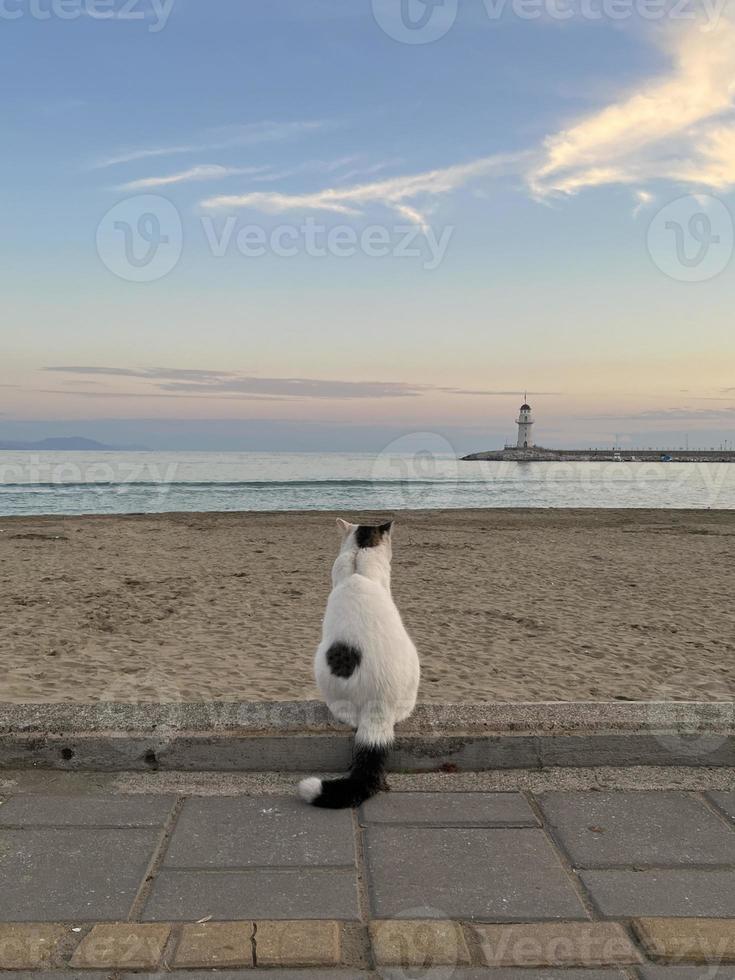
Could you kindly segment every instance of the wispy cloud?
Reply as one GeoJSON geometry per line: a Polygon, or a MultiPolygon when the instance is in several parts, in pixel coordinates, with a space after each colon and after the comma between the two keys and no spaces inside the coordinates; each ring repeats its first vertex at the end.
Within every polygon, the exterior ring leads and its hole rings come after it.
{"type": "Polygon", "coordinates": [[[528,174],[529,187],[537,197],[575,193],[584,188],[616,183],[634,183],[665,179],[718,188],[735,184],[735,120],[733,113],[735,66],[735,22],[731,12],[708,31],[693,23],[653,35],[673,63],[665,75],[649,79],[625,96],[546,139],[541,158],[528,174]]]}
{"type": "Polygon", "coordinates": [[[160,390],[176,394],[213,395],[231,394],[273,396],[288,398],[305,398],[334,399],[412,397],[421,393],[420,387],[401,382],[359,381],[348,381],[294,377],[279,378],[275,377],[237,376],[205,381],[163,381],[156,384],[160,390]]]}
{"type": "Polygon", "coordinates": [[[634,192],[634,197],[636,204],[633,210],[632,214],[634,218],[640,214],[642,210],[653,203],[655,199],[653,193],[640,189],[634,192]]]}
{"type": "Polygon", "coordinates": [[[56,365],[43,368],[45,372],[54,372],[77,375],[90,375],[143,378],[163,378],[189,380],[207,380],[230,377],[236,377],[234,373],[230,372],[199,369],[156,368],[138,369],[98,366],[60,366],[56,365]]]}
{"type": "Polygon", "coordinates": [[[75,375],[97,375],[141,379],[149,382],[154,390],[172,395],[211,396],[236,395],[248,397],[309,398],[333,399],[407,397],[419,395],[425,390],[420,386],[399,382],[357,381],[344,381],[328,379],[313,379],[294,377],[279,378],[237,374],[232,372],[200,369],[155,368],[133,369],[87,366],[51,366],[44,370],[75,375]]]}
{"type": "Polygon", "coordinates": [[[92,169],[101,169],[125,163],[166,156],[196,152],[207,152],[241,146],[255,145],[276,142],[297,137],[326,128],[332,124],[322,120],[276,122],[270,121],[221,127],[206,131],[199,139],[183,143],[123,149],[116,153],[96,161],[92,165],[92,169]]]}
{"type": "Polygon", "coordinates": [[[203,208],[219,210],[251,208],[267,213],[280,213],[292,210],[318,210],[354,216],[362,214],[368,205],[377,204],[387,207],[412,222],[424,225],[426,221],[424,202],[458,189],[478,178],[496,176],[516,170],[523,154],[505,154],[485,157],[471,162],[411,175],[400,176],[346,187],[334,186],[316,192],[289,194],[278,192],[254,192],[238,195],[221,195],[208,198],[201,203],[203,208]]]}
{"type": "MultiPolygon", "coordinates": [[[[266,172],[253,178],[253,182],[274,182],[302,174],[315,173],[334,174],[335,181],[342,182],[358,176],[367,176],[381,171],[392,165],[390,161],[371,164],[358,165],[360,155],[352,155],[331,160],[307,160],[297,165],[284,170],[266,172]],[[352,169],[338,173],[343,168],[352,165],[352,169]]],[[[397,161],[393,161],[394,166],[397,161]]]]}
{"type": "Polygon", "coordinates": [[[195,166],[183,171],[171,174],[137,179],[119,186],[121,190],[138,190],[161,187],[196,181],[217,180],[233,176],[255,175],[264,173],[268,168],[262,167],[229,167],[212,164],[204,164],[195,166]]]}
{"type": "Polygon", "coordinates": [[[344,182],[355,179],[357,177],[366,177],[384,171],[390,167],[396,167],[400,165],[402,161],[398,159],[394,160],[378,162],[370,165],[358,166],[339,174],[336,179],[340,182],[344,182]]]}
{"type": "MultiPolygon", "coordinates": [[[[200,369],[153,368],[136,369],[88,366],[49,366],[44,371],[76,376],[96,376],[140,379],[148,382],[155,398],[164,394],[173,397],[193,396],[294,399],[374,399],[416,397],[432,393],[475,396],[494,396],[521,395],[520,391],[473,389],[416,384],[407,382],[355,381],[293,377],[263,377],[223,371],[200,369]]],[[[106,397],[132,397],[134,392],[105,392],[106,397]]],[[[78,392],[93,398],[96,393],[78,392]]]]}
{"type": "MultiPolygon", "coordinates": [[[[304,192],[258,191],[210,196],[200,203],[209,210],[248,209],[277,214],[293,211],[322,211],[351,216],[363,215],[370,206],[385,206],[407,220],[425,227],[430,201],[454,192],[472,182],[515,173],[522,174],[530,193],[537,199],[577,193],[586,188],[614,184],[648,184],[663,180],[719,190],[735,185],[735,19],[732,7],[705,31],[696,20],[657,30],[652,37],[672,62],[664,74],[644,80],[632,91],[548,137],[541,146],[523,152],[493,155],[439,169],[344,186],[356,173],[343,174],[322,190],[304,192]]],[[[634,216],[655,199],[648,189],[635,192],[634,216]]],[[[276,179],[274,175],[256,176],[255,181],[276,179]]],[[[285,179],[294,172],[276,175],[285,179]]]]}
{"type": "Polygon", "coordinates": [[[585,420],[642,421],[666,421],[673,420],[677,421],[688,420],[695,421],[705,419],[733,419],[735,415],[735,406],[730,407],[694,409],[685,407],[677,407],[649,410],[627,414],[603,414],[585,417],[585,420]]]}

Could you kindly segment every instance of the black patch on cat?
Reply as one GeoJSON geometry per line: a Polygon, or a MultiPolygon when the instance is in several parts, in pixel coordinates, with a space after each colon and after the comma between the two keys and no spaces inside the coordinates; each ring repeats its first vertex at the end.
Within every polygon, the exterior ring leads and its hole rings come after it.
{"type": "Polygon", "coordinates": [[[392,526],[392,522],[388,522],[378,526],[371,526],[359,525],[355,533],[356,541],[358,548],[366,548],[378,546],[381,542],[383,535],[388,533],[392,526]]]}
{"type": "Polygon", "coordinates": [[[334,676],[346,679],[350,677],[360,665],[362,657],[361,651],[353,646],[340,642],[336,642],[331,645],[326,654],[326,660],[330,670],[334,676]]]}

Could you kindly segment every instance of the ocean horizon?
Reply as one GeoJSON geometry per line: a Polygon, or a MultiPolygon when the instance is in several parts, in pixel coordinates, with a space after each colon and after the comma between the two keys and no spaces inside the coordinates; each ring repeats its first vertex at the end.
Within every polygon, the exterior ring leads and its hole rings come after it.
{"type": "Polygon", "coordinates": [[[205,452],[0,452],[0,516],[18,516],[200,512],[329,510],[340,511],[469,508],[735,508],[735,465],[695,463],[559,462],[510,462],[462,461],[450,455],[427,452],[404,454],[205,452]]]}

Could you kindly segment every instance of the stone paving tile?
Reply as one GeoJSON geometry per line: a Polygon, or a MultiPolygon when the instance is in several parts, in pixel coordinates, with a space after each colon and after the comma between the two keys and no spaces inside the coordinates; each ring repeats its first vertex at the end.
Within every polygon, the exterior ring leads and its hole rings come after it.
{"type": "Polygon", "coordinates": [[[362,823],[410,824],[456,826],[538,826],[538,821],[525,798],[520,793],[430,792],[420,793],[400,792],[382,793],[371,799],[361,808],[360,817],[362,823]]]}
{"type": "MultiPolygon", "coordinates": [[[[420,976],[399,967],[384,967],[375,972],[353,970],[348,968],[260,969],[175,970],[171,972],[151,973],[136,972],[119,974],[121,980],[409,980],[420,976]]],[[[598,970],[576,969],[572,970],[459,968],[451,973],[451,980],[628,980],[627,975],[616,969],[598,970]]],[[[642,970],[641,975],[647,980],[735,980],[735,972],[724,969],[709,971],[703,975],[701,969],[651,966],[642,970]]],[[[1,973],[3,980],[110,980],[111,972],[66,969],[62,971],[10,971],[1,973]]],[[[445,980],[445,973],[435,971],[424,976],[426,980],[445,980]]]]}
{"type": "MultiPolygon", "coordinates": [[[[615,969],[598,970],[578,969],[527,969],[505,968],[492,969],[484,968],[461,968],[454,971],[447,980],[627,980],[627,974],[615,969]]],[[[380,980],[411,980],[415,977],[421,980],[445,980],[445,976],[437,970],[434,975],[430,973],[423,977],[419,974],[408,973],[400,968],[387,968],[379,972],[380,980]]],[[[318,980],[329,980],[326,974],[318,980]]],[[[700,976],[699,980],[710,980],[700,976]]]]}
{"type": "Polygon", "coordinates": [[[723,811],[732,819],[735,820],[735,792],[723,792],[711,791],[708,795],[717,805],[723,811]]]}
{"type": "Polygon", "coordinates": [[[719,967],[711,966],[673,966],[646,964],[638,968],[639,974],[642,980],[735,980],[735,966],[724,965],[719,967]]]}
{"type": "Polygon", "coordinates": [[[731,830],[701,802],[684,793],[636,791],[632,792],[547,793],[539,796],[539,803],[553,831],[567,851],[575,867],[588,868],[634,865],[660,865],[723,864],[735,862],[735,828],[731,830]]]}
{"type": "Polygon", "coordinates": [[[224,871],[220,872],[164,870],[157,875],[142,918],[147,921],[195,921],[210,915],[216,920],[265,919],[359,919],[356,874],[347,871],[304,869],[274,871],[262,869],[250,871],[224,871]]]}
{"type": "Polygon", "coordinates": [[[211,922],[187,924],[183,927],[181,937],[173,961],[173,968],[207,968],[251,966],[253,962],[253,947],[252,938],[255,926],[251,921],[232,922],[211,922]]]}
{"type": "Polygon", "coordinates": [[[370,825],[365,837],[373,914],[382,918],[493,919],[497,921],[523,921],[554,918],[585,919],[586,914],[566,874],[543,832],[535,829],[411,828],[400,826],[370,825]]]}
{"type": "Polygon", "coordinates": [[[61,942],[65,937],[72,935],[66,926],[59,924],[42,924],[0,923],[0,970],[40,970],[55,965],[54,959],[61,942]]]}
{"type": "MultiPolygon", "coordinates": [[[[123,974],[120,980],[627,980],[627,975],[618,970],[545,970],[462,968],[453,971],[449,977],[441,968],[427,973],[408,972],[400,967],[386,967],[374,972],[345,969],[258,969],[203,971],[175,971],[171,973],[147,974],[143,973],[123,974]]],[[[15,976],[3,974],[3,980],[78,980],[68,974],[15,976]]],[[[682,977],[681,980],[731,980],[731,977],[708,977],[682,977]]],[[[91,980],[102,980],[85,972],[79,976],[91,980]]]]}
{"type": "Polygon", "coordinates": [[[121,795],[112,797],[92,796],[58,796],[24,795],[14,797],[0,807],[0,827],[10,825],[27,827],[40,826],[56,826],[135,827],[162,826],[176,801],[174,796],[121,795]]]}
{"type": "Polygon", "coordinates": [[[633,927],[651,958],[664,960],[676,963],[697,963],[720,962],[735,963],[735,919],[646,918],[633,920],[633,927]]]}
{"type": "Polygon", "coordinates": [[[53,971],[10,971],[1,973],[2,980],[110,980],[110,971],[98,971],[65,969],[53,971]]]}
{"type": "Polygon", "coordinates": [[[339,924],[334,921],[309,921],[283,922],[261,920],[257,922],[256,941],[257,966],[265,967],[269,966],[276,967],[338,966],[341,961],[341,941],[339,924]]]}
{"type": "Polygon", "coordinates": [[[159,966],[164,949],[170,934],[170,925],[165,925],[119,922],[115,923],[95,925],[83,939],[75,951],[70,962],[72,967],[83,969],[155,969],[159,966]]]}
{"type": "Polygon", "coordinates": [[[88,921],[125,919],[155,848],[160,832],[154,829],[60,829],[0,830],[0,921],[88,921]]]}
{"type": "MultiPolygon", "coordinates": [[[[364,971],[347,969],[254,969],[250,968],[241,970],[193,971],[178,971],[154,974],[123,974],[120,980],[379,980],[378,974],[364,971]]],[[[64,980],[60,975],[48,980],[64,980]]],[[[608,976],[606,980],[617,980],[617,977],[608,976]]],[[[399,980],[409,980],[405,974],[399,980]]],[[[2,980],[6,980],[6,975],[2,974],[2,980]]],[[[566,980],[576,979],[567,976],[566,980]]],[[[433,980],[429,976],[424,980],[433,980]]],[[[585,980],[582,976],[576,980],[585,980]]],[[[18,980],[26,980],[25,977],[18,980]]]]}
{"type": "Polygon", "coordinates": [[[378,965],[385,966],[422,967],[425,971],[434,966],[454,966],[471,963],[471,959],[461,926],[456,922],[433,919],[429,920],[380,920],[371,922],[369,927],[374,959],[378,965]]]}
{"type": "Polygon", "coordinates": [[[476,924],[473,930],[482,952],[483,962],[489,967],[523,968],[528,967],[602,967],[635,964],[642,958],[621,924],[608,922],[498,924],[476,924]]]}
{"type": "Polygon", "coordinates": [[[729,917],[735,908],[735,871],[692,871],[674,869],[670,870],[625,871],[593,870],[580,872],[580,878],[603,915],[611,918],[668,916],[681,917],[729,917]]]}
{"type": "Polygon", "coordinates": [[[331,811],[310,807],[294,797],[212,797],[186,800],[163,863],[168,868],[228,868],[314,866],[348,866],[356,864],[352,821],[349,810],[331,811]]]}

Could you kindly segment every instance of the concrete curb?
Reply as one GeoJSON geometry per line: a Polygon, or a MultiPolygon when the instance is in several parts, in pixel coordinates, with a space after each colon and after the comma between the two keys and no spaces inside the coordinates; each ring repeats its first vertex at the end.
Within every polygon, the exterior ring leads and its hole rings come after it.
{"type": "MultiPolygon", "coordinates": [[[[680,967],[695,963],[703,968],[735,962],[735,919],[651,917],[622,921],[576,921],[478,922],[466,919],[410,918],[370,919],[366,924],[327,919],[136,922],[104,921],[85,923],[75,934],[68,922],[0,922],[0,971],[60,971],[56,976],[72,978],[91,970],[118,972],[150,970],[192,978],[205,974],[183,971],[249,970],[257,966],[290,969],[321,967],[319,977],[345,976],[338,968],[369,969],[371,961],[377,969],[399,967],[396,976],[448,976],[461,966],[512,970],[597,969],[625,966],[645,967],[651,961],[680,967]]],[[[299,975],[317,977],[317,973],[299,975]]]]}
{"type": "MultiPolygon", "coordinates": [[[[332,722],[325,706],[319,702],[218,702],[196,703],[0,704],[0,768],[43,768],[110,771],[164,769],[169,770],[321,772],[341,771],[349,766],[352,742],[350,730],[332,722]]],[[[422,704],[400,728],[389,768],[409,772],[445,770],[538,769],[553,766],[735,766],[735,702],[554,702],[540,703],[422,704]]]]}
{"type": "MultiPolygon", "coordinates": [[[[163,727],[181,732],[231,732],[273,735],[294,732],[348,732],[346,727],[334,721],[325,705],[319,701],[259,701],[255,702],[183,702],[14,703],[0,702],[0,735],[15,732],[55,733],[129,731],[152,734],[163,727]]],[[[632,701],[592,702],[556,702],[420,703],[410,719],[399,726],[400,733],[522,733],[526,734],[670,730],[735,732],[735,701],[689,702],[636,702],[632,701]]]]}

